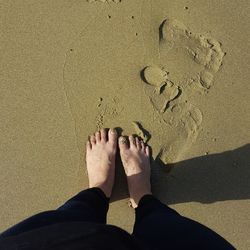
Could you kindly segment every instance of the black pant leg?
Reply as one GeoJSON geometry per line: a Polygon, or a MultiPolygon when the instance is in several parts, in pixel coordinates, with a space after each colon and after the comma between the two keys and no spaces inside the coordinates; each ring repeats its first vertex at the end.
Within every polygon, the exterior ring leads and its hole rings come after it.
{"type": "Polygon", "coordinates": [[[101,223],[106,223],[106,217],[109,206],[109,200],[102,191],[101,189],[97,188],[93,188],[82,191],[75,196],[69,200],[63,205],[56,210],[48,211],[40,213],[29,218],[8,229],[0,235],[0,237],[6,237],[15,235],[45,226],[65,222],[84,221],[88,222],[101,223]]]}
{"type": "Polygon", "coordinates": [[[75,218],[76,217],[80,221],[84,221],[100,223],[106,223],[106,218],[109,207],[109,198],[106,197],[103,191],[99,188],[92,188],[83,191],[79,193],[64,204],[55,211],[66,212],[75,218]]]}
{"type": "Polygon", "coordinates": [[[145,195],[140,201],[137,209],[136,210],[136,219],[133,232],[134,236],[149,245],[154,249],[204,249],[202,250],[211,249],[236,249],[215,232],[199,223],[180,215],[174,210],[168,207],[151,195],[145,195]]]}

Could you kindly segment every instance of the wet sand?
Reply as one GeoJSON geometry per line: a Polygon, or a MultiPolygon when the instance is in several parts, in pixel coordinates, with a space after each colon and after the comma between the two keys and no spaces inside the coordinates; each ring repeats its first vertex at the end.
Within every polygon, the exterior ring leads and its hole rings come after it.
{"type": "MultiPolygon", "coordinates": [[[[103,127],[117,127],[121,134],[138,134],[153,148],[152,163],[152,184],[155,195],[184,215],[192,218],[210,227],[240,249],[246,249],[250,244],[248,236],[250,225],[249,201],[250,197],[249,171],[250,139],[249,121],[249,35],[249,4],[246,0],[239,3],[224,1],[167,1],[163,0],[81,1],[5,1],[1,4],[0,13],[1,64],[0,73],[1,146],[0,155],[1,218],[0,231],[24,218],[38,212],[56,208],[67,199],[88,185],[84,158],[86,136],[103,127]]],[[[118,158],[117,180],[109,214],[109,221],[131,232],[134,218],[133,210],[128,207],[126,183],[118,158]]]]}

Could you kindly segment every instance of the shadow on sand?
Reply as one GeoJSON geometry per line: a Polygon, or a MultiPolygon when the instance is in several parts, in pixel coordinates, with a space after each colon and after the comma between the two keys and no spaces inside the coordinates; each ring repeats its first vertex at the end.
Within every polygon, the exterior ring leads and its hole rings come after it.
{"type": "MultiPolygon", "coordinates": [[[[214,203],[213,202],[229,200],[242,200],[250,198],[250,144],[247,144],[239,148],[221,153],[203,156],[179,162],[171,166],[164,166],[156,161],[152,160],[152,188],[154,195],[167,204],[175,204],[187,202],[214,203]]],[[[128,192],[126,186],[126,180],[120,160],[118,157],[117,162],[118,166],[116,176],[116,181],[112,201],[119,200],[128,197],[128,192]]]]}

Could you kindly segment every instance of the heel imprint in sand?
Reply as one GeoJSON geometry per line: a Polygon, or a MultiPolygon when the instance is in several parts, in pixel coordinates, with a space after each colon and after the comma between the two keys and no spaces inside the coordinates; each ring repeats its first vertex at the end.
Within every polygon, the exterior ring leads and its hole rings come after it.
{"type": "Polygon", "coordinates": [[[166,166],[168,164],[173,164],[181,159],[183,155],[190,147],[194,143],[198,136],[201,128],[202,120],[202,113],[198,108],[191,104],[184,103],[174,104],[170,111],[165,113],[163,119],[167,123],[171,126],[171,133],[169,133],[171,137],[166,144],[162,145],[162,147],[156,158],[157,161],[166,166]]]}

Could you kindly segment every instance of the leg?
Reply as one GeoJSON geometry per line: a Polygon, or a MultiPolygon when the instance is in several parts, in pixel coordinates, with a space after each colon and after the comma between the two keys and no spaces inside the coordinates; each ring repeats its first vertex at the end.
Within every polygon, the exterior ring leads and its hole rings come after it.
{"type": "Polygon", "coordinates": [[[136,138],[129,136],[129,142],[123,137],[119,138],[119,144],[121,156],[127,178],[131,202],[136,211],[136,221],[134,226],[133,235],[153,248],[162,249],[234,249],[229,243],[213,231],[198,223],[182,216],[172,209],[168,207],[152,196],[151,192],[150,177],[150,171],[149,150],[147,146],[146,146],[136,138]]]}
{"type": "Polygon", "coordinates": [[[14,235],[37,228],[58,223],[73,221],[82,221],[100,223],[106,223],[106,216],[109,205],[109,198],[111,195],[114,181],[115,169],[115,157],[117,146],[117,132],[110,129],[108,134],[104,129],[99,132],[99,131],[92,135],[87,143],[86,152],[87,150],[86,160],[89,179],[89,186],[90,188],[81,192],[66,202],[66,203],[56,210],[43,212],[29,218],[14,226],[1,234],[0,236],[3,237],[14,235]]]}
{"type": "Polygon", "coordinates": [[[88,189],[81,192],[69,200],[63,205],[56,210],[48,211],[37,214],[19,223],[0,234],[0,238],[3,237],[7,237],[17,235],[24,232],[36,229],[42,227],[54,224],[66,222],[81,221],[100,223],[106,223],[106,215],[108,210],[109,204],[109,199],[105,195],[101,189],[97,188],[91,188],[93,189],[88,189]]]}
{"type": "Polygon", "coordinates": [[[155,198],[151,195],[145,195],[140,201],[138,206],[136,209],[136,221],[134,226],[133,235],[152,246],[156,246],[160,249],[166,249],[166,245],[170,249],[236,249],[219,235],[210,229],[199,223],[180,215],[174,210],[168,207],[155,198]]]}

